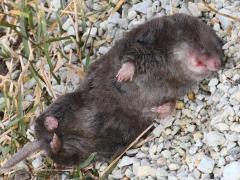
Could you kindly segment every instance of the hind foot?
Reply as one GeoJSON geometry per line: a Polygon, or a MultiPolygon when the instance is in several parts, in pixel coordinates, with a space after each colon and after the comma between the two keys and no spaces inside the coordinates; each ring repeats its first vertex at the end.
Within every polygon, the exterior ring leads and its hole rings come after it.
{"type": "MultiPolygon", "coordinates": [[[[50,132],[52,132],[56,129],[58,128],[58,121],[55,117],[51,116],[47,116],[44,122],[44,125],[46,129],[50,132]]],[[[51,141],[50,140],[50,145],[51,151],[55,154],[56,154],[60,151],[61,147],[61,142],[59,138],[56,133],[53,133],[53,137],[51,141]]]]}
{"type": "Polygon", "coordinates": [[[119,83],[120,82],[129,80],[132,81],[134,74],[135,68],[133,63],[127,62],[128,63],[124,63],[121,68],[118,72],[116,76],[119,83]]]}
{"type": "Polygon", "coordinates": [[[159,114],[160,118],[165,118],[169,116],[174,110],[175,106],[175,102],[173,103],[174,102],[169,102],[164,104],[163,104],[160,106],[152,108],[152,112],[155,112],[159,114]]]}
{"type": "Polygon", "coordinates": [[[59,138],[56,133],[54,133],[52,141],[50,143],[50,147],[53,153],[56,154],[60,151],[61,147],[61,142],[59,138]]]}
{"type": "Polygon", "coordinates": [[[58,121],[55,117],[51,116],[50,116],[46,117],[46,118],[44,122],[44,125],[47,130],[51,132],[55,130],[57,127],[58,129],[58,121]]]}

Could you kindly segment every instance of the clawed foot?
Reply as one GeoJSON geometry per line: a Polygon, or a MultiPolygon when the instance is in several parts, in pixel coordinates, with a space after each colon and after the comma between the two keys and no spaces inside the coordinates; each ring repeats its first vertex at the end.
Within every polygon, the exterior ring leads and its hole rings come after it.
{"type": "Polygon", "coordinates": [[[129,80],[132,81],[134,74],[135,68],[133,63],[127,62],[128,63],[124,63],[121,68],[118,72],[116,76],[119,83],[120,82],[129,80]]]}
{"type": "Polygon", "coordinates": [[[169,116],[173,111],[175,107],[175,103],[169,102],[168,103],[162,104],[163,105],[157,107],[153,107],[151,110],[153,111],[151,112],[155,112],[159,114],[160,118],[165,118],[169,116]]]}
{"type": "MultiPolygon", "coordinates": [[[[58,128],[58,121],[55,117],[51,116],[47,116],[44,122],[44,124],[45,128],[50,132],[54,132],[54,130],[58,128]]],[[[60,151],[61,146],[61,142],[59,138],[56,133],[53,133],[53,138],[50,143],[50,147],[53,153],[56,154],[60,151]]]]}
{"type": "Polygon", "coordinates": [[[50,142],[50,146],[53,153],[56,154],[60,151],[61,146],[61,142],[59,138],[56,133],[54,133],[52,141],[50,142]]]}

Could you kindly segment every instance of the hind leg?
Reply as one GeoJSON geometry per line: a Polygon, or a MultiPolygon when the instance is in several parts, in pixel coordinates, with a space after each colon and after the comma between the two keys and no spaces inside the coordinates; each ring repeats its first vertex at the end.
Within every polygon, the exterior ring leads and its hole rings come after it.
{"type": "Polygon", "coordinates": [[[44,121],[44,125],[47,130],[51,132],[52,132],[56,129],[58,128],[58,121],[55,117],[51,116],[47,116],[44,121]]]}
{"type": "Polygon", "coordinates": [[[152,111],[158,113],[160,117],[161,118],[165,118],[171,115],[171,114],[174,110],[175,106],[175,102],[169,102],[165,103],[157,107],[152,108],[152,111]]]}
{"type": "MultiPolygon", "coordinates": [[[[55,117],[51,116],[47,116],[44,121],[44,125],[47,130],[47,131],[52,132],[54,132],[54,130],[58,128],[58,121],[55,117]]],[[[55,154],[57,154],[59,151],[61,147],[61,142],[59,138],[56,133],[54,133],[53,136],[52,140],[50,141],[50,145],[51,151],[55,154]]]]}

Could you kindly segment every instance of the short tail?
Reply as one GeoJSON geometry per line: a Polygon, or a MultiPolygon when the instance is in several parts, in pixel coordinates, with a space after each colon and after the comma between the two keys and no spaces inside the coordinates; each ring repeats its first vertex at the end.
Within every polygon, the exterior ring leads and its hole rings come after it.
{"type": "Polygon", "coordinates": [[[0,168],[0,172],[4,171],[12,167],[18,163],[19,162],[25,159],[33,153],[38,150],[41,149],[41,143],[42,145],[41,141],[32,141],[34,142],[30,142],[25,145],[22,149],[18,150],[19,151],[10,158],[12,159],[10,159],[0,168]]]}

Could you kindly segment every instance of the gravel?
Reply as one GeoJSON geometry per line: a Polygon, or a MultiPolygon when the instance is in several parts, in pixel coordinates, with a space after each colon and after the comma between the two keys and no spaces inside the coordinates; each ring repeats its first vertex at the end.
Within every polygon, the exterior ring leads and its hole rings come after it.
{"type": "MultiPolygon", "coordinates": [[[[171,117],[154,123],[155,128],[151,134],[155,138],[145,143],[141,147],[129,150],[121,159],[113,171],[108,177],[108,179],[120,179],[124,177],[131,179],[154,179],[185,180],[210,179],[235,180],[240,179],[240,164],[239,160],[240,156],[240,88],[240,43],[240,23],[222,15],[209,11],[200,0],[189,1],[177,0],[135,0],[130,0],[123,5],[121,11],[112,13],[108,18],[98,18],[94,24],[86,23],[87,27],[85,33],[79,28],[82,40],[87,40],[88,34],[89,36],[86,47],[92,48],[93,55],[90,56],[90,62],[101,55],[106,54],[116,39],[120,38],[123,33],[152,18],[179,12],[187,13],[205,20],[219,36],[223,41],[223,49],[226,57],[224,67],[212,78],[204,80],[194,89],[194,94],[185,96],[177,105],[176,113],[171,117]],[[104,40],[99,46],[91,46],[95,43],[104,40]]],[[[228,14],[232,16],[240,17],[240,3],[236,1],[218,0],[208,0],[209,5],[222,13],[228,14]]],[[[61,78],[67,81],[68,79],[72,82],[70,87],[66,87],[56,84],[53,88],[57,93],[61,94],[72,91],[78,84],[80,79],[73,78],[75,74],[66,74],[67,70],[62,70],[61,78]]],[[[74,22],[70,15],[63,23],[62,28],[69,35],[75,35],[74,22]]],[[[66,53],[76,51],[77,47],[75,43],[63,42],[63,48],[66,53]]],[[[85,2],[93,9],[100,11],[104,9],[103,5],[97,0],[85,2]]],[[[96,167],[101,173],[106,168],[107,164],[98,162],[96,167]]],[[[41,159],[37,159],[32,162],[35,169],[41,165],[41,159]]],[[[23,85],[25,87],[31,88],[36,81],[30,80],[23,85]]],[[[55,0],[54,7],[59,7],[59,1],[55,0]]],[[[73,62],[78,62],[77,58],[73,56],[73,62]]],[[[112,1],[116,4],[119,1],[112,1]]],[[[27,98],[31,101],[31,96],[27,98]]]]}
{"type": "MultiPolygon", "coordinates": [[[[186,95],[183,99],[177,106],[177,110],[174,116],[167,119],[156,122],[155,127],[151,134],[155,138],[137,149],[129,150],[123,158],[119,162],[115,170],[121,170],[122,176],[126,175],[129,179],[166,179],[175,180],[220,179],[239,179],[239,175],[238,170],[240,167],[238,160],[240,157],[240,135],[237,135],[240,131],[239,117],[240,113],[240,88],[239,84],[240,78],[239,62],[240,57],[239,46],[240,24],[222,15],[216,15],[207,8],[198,0],[186,3],[181,0],[168,0],[152,1],[148,0],[146,1],[130,1],[128,7],[125,11],[125,16],[117,16],[117,22],[125,21],[128,25],[116,24],[110,28],[111,31],[120,29],[124,30],[132,28],[151,18],[168,14],[172,12],[183,12],[204,19],[212,26],[214,31],[223,39],[223,47],[226,58],[226,62],[224,68],[218,72],[216,76],[202,82],[199,86],[194,89],[194,94],[190,96],[186,95]]],[[[240,5],[236,3],[230,3],[225,0],[217,1],[209,0],[210,6],[215,8],[221,12],[237,16],[240,5]]],[[[100,53],[104,54],[105,47],[99,49],[100,53]]],[[[108,178],[113,179],[113,172],[108,178]]],[[[101,24],[106,24],[102,21],[101,24]]]]}

